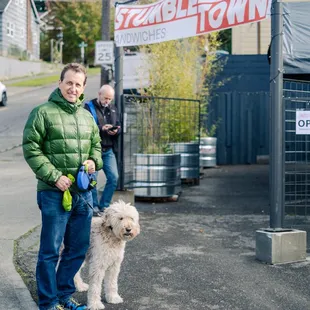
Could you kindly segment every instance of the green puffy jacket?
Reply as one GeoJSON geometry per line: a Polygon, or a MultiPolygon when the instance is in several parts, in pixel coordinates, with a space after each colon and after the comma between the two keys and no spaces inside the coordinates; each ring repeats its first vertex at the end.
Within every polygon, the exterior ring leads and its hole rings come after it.
{"type": "MultiPolygon", "coordinates": [[[[81,96],[76,104],[72,104],[64,99],[59,89],[56,89],[50,96],[47,102],[33,109],[30,114],[24,129],[23,138],[23,148],[24,156],[27,162],[36,175],[38,182],[37,190],[58,190],[55,184],[61,176],[71,174],[76,177],[79,168],[85,160],[92,159],[96,165],[96,170],[100,170],[102,166],[100,139],[98,128],[91,114],[81,106],[84,95],[81,96]]],[[[76,186],[72,185],[72,189],[77,190],[76,186]]]]}

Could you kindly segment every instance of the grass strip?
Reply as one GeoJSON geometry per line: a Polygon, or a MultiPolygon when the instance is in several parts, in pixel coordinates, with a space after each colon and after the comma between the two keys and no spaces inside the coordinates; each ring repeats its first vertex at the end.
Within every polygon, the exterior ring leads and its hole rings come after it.
{"type": "MultiPolygon", "coordinates": [[[[56,83],[59,81],[59,74],[55,75],[43,76],[39,77],[31,78],[20,81],[11,84],[7,84],[10,86],[19,87],[34,87],[47,85],[51,84],[56,83]]],[[[100,73],[100,68],[90,68],[86,71],[88,76],[95,75],[100,73]]]]}

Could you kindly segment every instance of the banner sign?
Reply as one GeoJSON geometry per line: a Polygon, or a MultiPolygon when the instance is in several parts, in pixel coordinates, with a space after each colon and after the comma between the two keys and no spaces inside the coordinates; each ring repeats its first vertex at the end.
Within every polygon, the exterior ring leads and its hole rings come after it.
{"type": "Polygon", "coordinates": [[[310,133],[310,111],[308,111],[296,110],[296,135],[309,135],[310,133]]]}
{"type": "Polygon", "coordinates": [[[152,4],[144,5],[117,5],[115,15],[115,42],[117,46],[130,46],[155,43],[201,35],[209,32],[221,30],[248,23],[258,22],[270,16],[270,10],[271,0],[161,0],[152,4]]]}

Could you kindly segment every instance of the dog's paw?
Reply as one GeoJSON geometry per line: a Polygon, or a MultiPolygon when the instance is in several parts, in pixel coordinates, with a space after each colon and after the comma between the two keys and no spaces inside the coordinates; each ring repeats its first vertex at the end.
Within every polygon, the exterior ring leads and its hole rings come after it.
{"type": "Polygon", "coordinates": [[[89,285],[83,282],[81,283],[75,284],[76,288],[77,291],[79,292],[83,292],[88,290],[89,286],[89,285]]]}
{"type": "Polygon", "coordinates": [[[122,297],[117,294],[113,294],[115,295],[106,295],[106,300],[108,303],[115,304],[122,303],[123,301],[122,297]]]}
{"type": "Polygon", "coordinates": [[[92,302],[88,302],[87,307],[88,310],[101,310],[105,308],[105,307],[101,301],[100,300],[98,301],[92,302]]]}

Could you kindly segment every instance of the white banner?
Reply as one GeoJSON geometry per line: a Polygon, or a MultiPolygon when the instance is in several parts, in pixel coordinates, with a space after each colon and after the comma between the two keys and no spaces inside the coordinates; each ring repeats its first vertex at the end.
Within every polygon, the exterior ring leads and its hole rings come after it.
{"type": "Polygon", "coordinates": [[[299,134],[308,135],[310,134],[310,111],[300,111],[296,110],[296,135],[301,135],[299,134]]]}
{"type": "Polygon", "coordinates": [[[115,15],[115,42],[117,46],[130,46],[155,43],[200,35],[210,32],[233,27],[242,24],[257,22],[262,20],[270,16],[270,10],[271,0],[161,0],[155,3],[147,5],[117,5],[115,15]]]}

